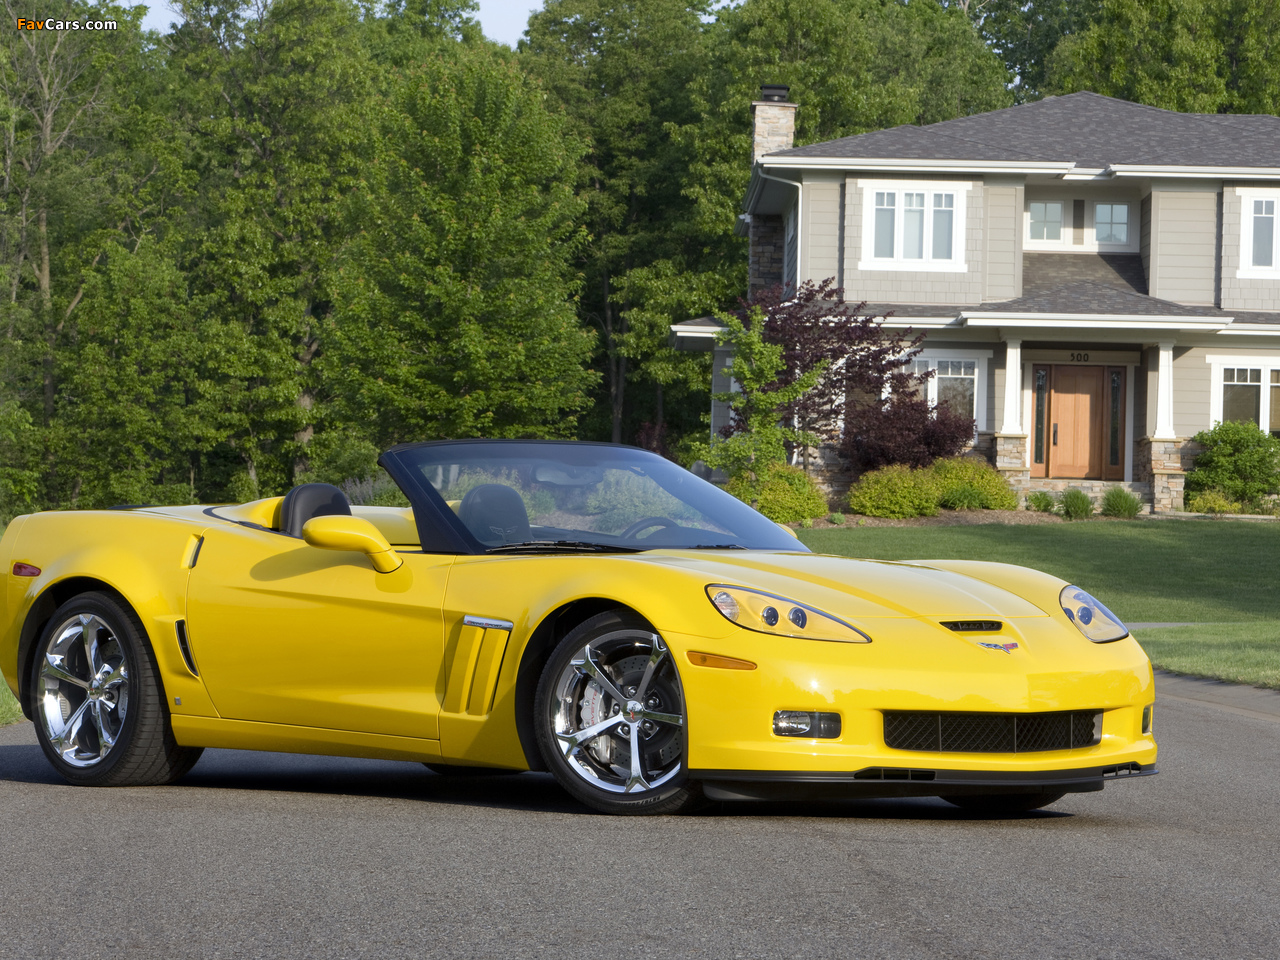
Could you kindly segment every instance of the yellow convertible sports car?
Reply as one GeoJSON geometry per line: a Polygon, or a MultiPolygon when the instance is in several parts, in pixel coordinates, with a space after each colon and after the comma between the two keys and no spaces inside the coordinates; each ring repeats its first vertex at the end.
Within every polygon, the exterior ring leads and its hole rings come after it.
{"type": "Polygon", "coordinates": [[[1155,773],[1150,661],[1119,620],[1084,590],[1030,569],[979,561],[877,562],[813,555],[788,531],[717,488],[654,454],[617,445],[540,441],[461,441],[401,445],[379,460],[412,506],[354,506],[337,486],[305,483],[281,497],[228,506],[139,507],[19,516],[0,539],[0,666],[56,771],[74,784],[159,784],[181,778],[207,746],[419,761],[446,775],[548,769],[568,792],[593,808],[612,813],[672,813],[707,799],[937,795],[961,807],[1013,811],[1045,806],[1067,793],[1099,790],[1109,780],[1155,773]]]}

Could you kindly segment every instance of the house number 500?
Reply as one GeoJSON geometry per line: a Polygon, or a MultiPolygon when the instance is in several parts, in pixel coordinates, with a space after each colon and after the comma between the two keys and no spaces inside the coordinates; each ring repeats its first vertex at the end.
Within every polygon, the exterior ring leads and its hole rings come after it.
{"type": "Polygon", "coordinates": [[[1070,353],[1070,362],[1088,362],[1089,358],[1089,353],[1074,353],[1070,353]]]}

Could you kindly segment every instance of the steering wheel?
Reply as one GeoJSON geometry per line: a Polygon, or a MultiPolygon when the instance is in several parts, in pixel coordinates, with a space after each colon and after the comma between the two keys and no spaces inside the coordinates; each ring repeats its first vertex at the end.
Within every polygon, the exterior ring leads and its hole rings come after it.
{"type": "Polygon", "coordinates": [[[669,529],[681,529],[679,524],[667,517],[649,516],[636,521],[628,526],[619,536],[624,539],[639,539],[638,534],[653,527],[657,527],[669,529]]]}

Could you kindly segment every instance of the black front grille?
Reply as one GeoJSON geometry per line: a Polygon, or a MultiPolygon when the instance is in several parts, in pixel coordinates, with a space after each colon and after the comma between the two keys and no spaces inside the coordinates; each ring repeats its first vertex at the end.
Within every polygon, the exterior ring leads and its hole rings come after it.
{"type": "Polygon", "coordinates": [[[887,711],[884,715],[885,744],[890,748],[914,751],[998,753],[1033,752],[1071,749],[1095,745],[1100,742],[1102,710],[1084,710],[1047,713],[976,713],[887,711]]]}

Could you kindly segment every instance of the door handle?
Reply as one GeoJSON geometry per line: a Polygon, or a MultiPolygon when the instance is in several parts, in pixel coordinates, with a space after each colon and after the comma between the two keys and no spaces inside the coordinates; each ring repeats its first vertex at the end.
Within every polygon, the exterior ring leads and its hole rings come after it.
{"type": "Polygon", "coordinates": [[[1058,424],[1054,422],[1052,432],[1052,445],[1058,445],[1058,424]]]}

